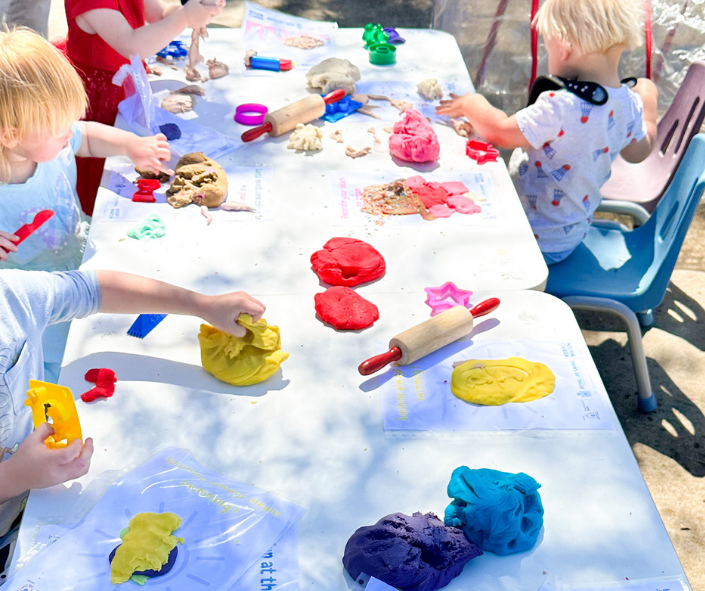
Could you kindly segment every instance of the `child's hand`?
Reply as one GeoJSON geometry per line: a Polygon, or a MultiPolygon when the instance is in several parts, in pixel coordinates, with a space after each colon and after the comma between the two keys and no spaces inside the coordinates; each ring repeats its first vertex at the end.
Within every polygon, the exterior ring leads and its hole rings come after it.
{"type": "Polygon", "coordinates": [[[13,243],[16,242],[20,239],[16,235],[6,232],[0,230],[0,260],[8,260],[10,252],[17,252],[17,245],[13,243]]]}
{"type": "Polygon", "coordinates": [[[447,115],[452,118],[456,118],[462,116],[466,116],[471,107],[472,98],[475,94],[470,94],[461,96],[450,93],[451,100],[441,100],[440,106],[436,108],[436,114],[441,115],[447,115]]]}
{"type": "Polygon", "coordinates": [[[49,449],[43,441],[54,432],[50,424],[43,423],[21,443],[17,450],[7,462],[8,474],[21,489],[18,494],[31,489],[44,488],[83,476],[88,472],[93,451],[93,440],[89,437],[82,446],[80,440],[75,440],[64,449],[49,449]]]}
{"type": "Polygon", "coordinates": [[[188,21],[188,26],[194,29],[198,29],[207,25],[220,13],[225,5],[225,0],[190,0],[184,5],[183,9],[188,21]]]}
{"type": "Polygon", "coordinates": [[[255,322],[261,318],[265,310],[265,306],[259,301],[244,292],[235,292],[216,296],[208,296],[205,307],[198,315],[216,328],[240,338],[246,334],[247,330],[236,322],[240,314],[249,314],[255,322]]]}
{"type": "Polygon", "coordinates": [[[162,163],[171,159],[171,153],[166,136],[162,134],[148,137],[135,137],[134,141],[130,141],[127,146],[126,154],[134,163],[136,167],[146,169],[155,173],[165,172],[171,176],[174,172],[162,163]]]}

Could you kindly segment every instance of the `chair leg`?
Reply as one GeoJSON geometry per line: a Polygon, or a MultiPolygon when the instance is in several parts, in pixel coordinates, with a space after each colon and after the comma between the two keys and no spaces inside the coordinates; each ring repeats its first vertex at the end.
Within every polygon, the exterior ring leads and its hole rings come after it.
{"type": "Polygon", "coordinates": [[[649,311],[637,313],[636,315],[639,322],[640,326],[644,328],[648,328],[652,325],[654,321],[653,310],[647,310],[649,311]]]}
{"type": "Polygon", "coordinates": [[[604,311],[611,312],[619,316],[626,324],[631,353],[638,390],[638,407],[641,412],[653,412],[657,406],[657,402],[652,390],[643,347],[640,325],[634,312],[621,302],[604,298],[584,296],[570,296],[562,299],[573,309],[581,309],[595,311],[604,311]]]}

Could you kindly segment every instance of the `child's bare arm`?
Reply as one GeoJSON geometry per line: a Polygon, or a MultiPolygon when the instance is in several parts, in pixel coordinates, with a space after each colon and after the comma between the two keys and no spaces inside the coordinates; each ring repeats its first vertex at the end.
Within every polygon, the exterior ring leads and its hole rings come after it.
{"type": "Polygon", "coordinates": [[[494,107],[482,95],[474,93],[461,96],[451,94],[452,100],[441,101],[441,105],[436,110],[436,114],[454,117],[465,116],[476,131],[491,144],[503,148],[515,148],[520,147],[528,150],[531,146],[519,128],[515,116],[509,116],[501,110],[494,107]]]}
{"type": "Polygon", "coordinates": [[[657,134],[657,117],[658,89],[654,83],[650,80],[645,78],[640,78],[637,83],[634,89],[642,98],[644,106],[642,117],[647,129],[647,134],[641,141],[631,144],[622,150],[620,154],[628,162],[635,163],[643,161],[650,153],[655,143],[657,134]]]}
{"type": "Polygon", "coordinates": [[[236,292],[215,296],[209,296],[190,291],[164,282],[132,274],[110,271],[97,271],[101,297],[100,311],[110,313],[160,313],[190,315],[200,317],[215,327],[235,336],[245,336],[246,329],[236,322],[240,314],[250,314],[255,321],[260,319],[265,309],[264,305],[244,292],[236,292]]]}
{"type": "Polygon", "coordinates": [[[119,155],[126,155],[140,168],[144,168],[157,173],[161,171],[173,174],[164,163],[172,157],[166,137],[162,134],[146,137],[140,137],[133,133],[95,122],[79,122],[78,126],[82,134],[82,142],[76,154],[81,157],[89,157],[104,158],[119,155]]]}
{"type": "Polygon", "coordinates": [[[219,0],[214,4],[208,4],[209,0],[190,0],[187,4],[174,10],[155,22],[136,29],[132,28],[120,11],[109,9],[97,9],[86,12],[75,18],[81,29],[90,34],[97,34],[116,51],[124,57],[129,58],[133,55],[138,55],[141,59],[145,59],[159,51],[187,28],[204,28],[222,9],[226,0],[219,0]]]}
{"type": "Polygon", "coordinates": [[[43,441],[54,432],[50,424],[44,422],[22,442],[15,453],[6,461],[0,464],[0,503],[13,498],[31,489],[44,488],[65,482],[79,477],[87,473],[93,452],[93,441],[88,437],[83,445],[80,440],[75,440],[64,449],[48,449],[43,441]]]}
{"type": "Polygon", "coordinates": [[[144,9],[145,19],[147,23],[153,23],[163,19],[176,10],[180,8],[180,4],[173,4],[167,5],[161,0],[144,0],[144,9]]]}

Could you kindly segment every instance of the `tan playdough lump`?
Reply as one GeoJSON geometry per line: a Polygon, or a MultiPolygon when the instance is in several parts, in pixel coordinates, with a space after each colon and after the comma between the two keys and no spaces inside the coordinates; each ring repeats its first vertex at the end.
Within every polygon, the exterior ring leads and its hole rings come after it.
{"type": "Polygon", "coordinates": [[[167,192],[167,202],[175,208],[183,207],[192,203],[210,208],[218,207],[224,202],[227,196],[227,178],[225,172],[219,164],[201,152],[195,152],[184,155],[178,162],[175,168],[175,178],[167,192]]]}

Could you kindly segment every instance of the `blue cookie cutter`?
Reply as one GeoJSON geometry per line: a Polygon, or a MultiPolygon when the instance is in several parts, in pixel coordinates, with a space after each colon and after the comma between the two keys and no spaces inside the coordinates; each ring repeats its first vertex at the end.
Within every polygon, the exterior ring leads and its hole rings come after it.
{"type": "Polygon", "coordinates": [[[185,45],[184,42],[176,40],[171,42],[164,48],[156,54],[158,57],[165,58],[169,57],[178,58],[186,57],[188,54],[188,49],[185,45]]]}
{"type": "Polygon", "coordinates": [[[326,105],[325,114],[320,118],[328,122],[335,122],[350,115],[363,106],[363,103],[353,100],[349,95],[335,103],[326,105]]]}

